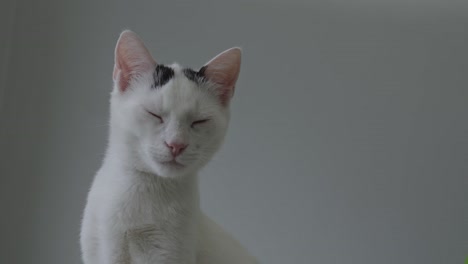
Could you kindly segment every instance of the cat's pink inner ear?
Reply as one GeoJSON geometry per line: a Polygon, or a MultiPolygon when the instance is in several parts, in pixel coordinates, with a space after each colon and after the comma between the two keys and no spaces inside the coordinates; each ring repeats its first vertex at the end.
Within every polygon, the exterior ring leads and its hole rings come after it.
{"type": "Polygon", "coordinates": [[[204,75],[207,79],[219,85],[219,96],[222,103],[226,105],[234,94],[235,85],[239,75],[241,62],[241,52],[240,48],[231,48],[221,53],[205,64],[204,75]]]}
{"type": "Polygon", "coordinates": [[[115,51],[115,62],[113,76],[114,81],[121,92],[125,91],[128,87],[131,79],[138,75],[145,73],[154,69],[156,63],[142,41],[137,34],[128,30],[124,30],[121,34],[117,43],[115,51]]]}

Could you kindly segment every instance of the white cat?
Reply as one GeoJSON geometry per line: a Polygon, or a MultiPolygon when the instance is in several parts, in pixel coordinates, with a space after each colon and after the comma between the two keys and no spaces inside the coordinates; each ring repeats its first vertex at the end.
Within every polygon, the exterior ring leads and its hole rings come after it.
{"type": "Polygon", "coordinates": [[[102,165],[95,178],[89,193],[82,223],[81,238],[82,257],[85,264],[226,264],[257,263],[255,259],[234,239],[200,211],[197,178],[197,171],[207,163],[220,146],[225,135],[229,119],[229,105],[240,70],[241,52],[239,48],[232,48],[218,55],[198,71],[180,67],[176,64],[165,66],[155,62],[139,37],[131,31],[123,31],[115,49],[114,86],[111,96],[110,138],[106,155],[102,165]]]}

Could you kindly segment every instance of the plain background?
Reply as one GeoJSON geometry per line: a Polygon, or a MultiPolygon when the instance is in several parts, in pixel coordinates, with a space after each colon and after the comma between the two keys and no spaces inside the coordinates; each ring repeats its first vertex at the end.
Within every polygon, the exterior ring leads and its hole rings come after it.
{"type": "Polygon", "coordinates": [[[129,28],[141,35],[159,63],[176,62],[197,68],[219,52],[233,46],[241,46],[244,50],[241,76],[232,106],[232,121],[224,147],[202,173],[201,192],[203,209],[242,242],[261,262],[270,264],[301,263],[350,263],[411,264],[462,263],[468,255],[468,6],[465,1],[261,1],[208,1],[184,3],[173,1],[99,1],[5,0],[0,9],[1,47],[0,89],[1,123],[1,244],[0,263],[80,263],[78,240],[80,217],[94,172],[98,169],[106,146],[108,106],[115,43],[121,30],[129,28]]]}

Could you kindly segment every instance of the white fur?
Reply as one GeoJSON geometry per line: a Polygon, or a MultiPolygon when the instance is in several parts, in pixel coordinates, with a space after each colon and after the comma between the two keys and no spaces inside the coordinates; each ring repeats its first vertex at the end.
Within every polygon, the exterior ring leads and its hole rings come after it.
{"type": "Polygon", "coordinates": [[[142,73],[132,79],[127,90],[123,92],[114,87],[111,97],[110,139],[107,152],[101,168],[97,173],[89,193],[82,223],[81,238],[82,257],[85,264],[150,264],[222,264],[257,263],[255,259],[234,239],[200,211],[197,178],[197,171],[207,163],[222,143],[228,125],[229,115],[228,107],[220,103],[216,94],[216,88],[214,84],[201,88],[185,77],[178,65],[171,65],[175,72],[175,77],[162,87],[150,89],[153,79],[151,72],[142,73]],[[163,163],[172,159],[169,149],[164,143],[173,140],[181,140],[189,144],[185,151],[175,160],[184,166],[174,166],[163,163]],[[210,121],[191,127],[192,122],[202,118],[210,121]],[[146,111],[159,114],[164,119],[163,123],[146,111]]]}

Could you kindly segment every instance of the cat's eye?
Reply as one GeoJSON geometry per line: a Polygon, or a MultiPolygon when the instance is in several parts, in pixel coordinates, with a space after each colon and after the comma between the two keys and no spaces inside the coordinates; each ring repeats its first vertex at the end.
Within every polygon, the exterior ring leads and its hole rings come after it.
{"type": "Polygon", "coordinates": [[[148,111],[147,110],[148,113],[157,118],[158,118],[161,123],[163,123],[164,122],[162,117],[152,112],[148,111]]]}
{"type": "Polygon", "coordinates": [[[192,122],[191,127],[193,128],[197,125],[205,123],[209,121],[209,119],[202,119],[200,120],[199,120],[192,122]]]}

